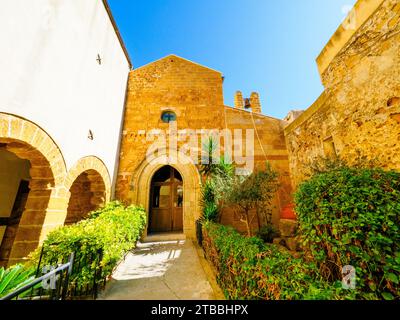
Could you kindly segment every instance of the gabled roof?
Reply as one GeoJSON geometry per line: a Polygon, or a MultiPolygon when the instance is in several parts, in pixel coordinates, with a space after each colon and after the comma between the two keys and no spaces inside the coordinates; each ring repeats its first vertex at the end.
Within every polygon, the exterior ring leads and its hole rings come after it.
{"type": "Polygon", "coordinates": [[[211,71],[220,74],[222,77],[222,72],[216,70],[200,64],[187,59],[181,57],[174,54],[171,54],[164,57],[137,68],[134,70],[138,70],[140,69],[148,66],[153,64],[164,60],[173,58],[174,59],[178,59],[185,62],[195,65],[199,67],[207,69],[211,71]]]}

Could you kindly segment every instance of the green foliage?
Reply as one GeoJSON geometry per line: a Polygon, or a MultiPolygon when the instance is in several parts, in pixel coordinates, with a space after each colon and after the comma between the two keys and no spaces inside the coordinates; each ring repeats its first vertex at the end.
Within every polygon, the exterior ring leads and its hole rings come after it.
{"type": "Polygon", "coordinates": [[[356,269],[358,294],[357,299],[400,299],[399,281],[400,277],[400,173],[392,171],[387,172],[381,169],[354,167],[340,165],[321,172],[302,184],[295,195],[296,211],[298,217],[303,243],[309,250],[311,255],[319,265],[325,277],[333,280],[341,279],[341,268],[346,265],[353,265],[356,269]]]}
{"type": "Polygon", "coordinates": [[[352,293],[343,290],[339,281],[331,285],[321,277],[315,264],[307,262],[302,258],[295,258],[287,252],[281,251],[274,245],[265,244],[261,239],[244,237],[231,228],[211,223],[205,223],[203,246],[207,257],[214,265],[218,273],[217,279],[227,299],[238,300],[296,300],[349,299],[353,298],[352,293]]]}
{"type": "Polygon", "coordinates": [[[203,214],[202,219],[208,221],[217,221],[222,208],[224,205],[223,196],[231,184],[230,182],[234,174],[234,165],[226,162],[224,157],[217,159],[215,155],[215,152],[218,145],[211,136],[209,140],[203,147],[203,153],[201,161],[200,172],[205,178],[202,185],[201,192],[201,198],[200,202],[203,214]]]}
{"type": "Polygon", "coordinates": [[[208,177],[218,174],[219,168],[219,164],[220,160],[216,155],[218,146],[218,142],[212,137],[209,137],[208,141],[203,144],[202,149],[202,153],[200,159],[200,172],[203,176],[208,177]]]}
{"type": "MultiPolygon", "coordinates": [[[[100,250],[104,253],[101,261],[102,273],[102,278],[109,276],[116,265],[126,252],[134,248],[143,231],[146,224],[146,212],[141,208],[132,206],[124,207],[120,202],[111,202],[103,208],[91,213],[89,219],[80,222],[74,225],[62,227],[50,233],[44,243],[45,251],[45,259],[42,263],[42,265],[50,264],[61,259],[65,261],[72,251],[75,253],[75,258],[74,265],[79,265],[83,268],[80,274],[74,276],[72,280],[78,286],[82,286],[93,283],[96,264],[87,262],[92,256],[96,256],[100,250]]],[[[33,263],[37,263],[40,253],[41,247],[33,253],[33,263]]]]}
{"type": "Polygon", "coordinates": [[[278,179],[278,174],[267,162],[265,170],[259,170],[246,177],[239,176],[234,178],[234,181],[229,191],[225,194],[226,198],[226,202],[236,208],[241,220],[245,223],[248,230],[248,235],[251,236],[251,232],[250,228],[251,222],[249,214],[251,210],[256,209],[257,213],[257,217],[260,221],[260,215],[263,215],[267,223],[271,223],[271,212],[270,207],[272,203],[272,200],[279,186],[278,179]]]}
{"type": "Polygon", "coordinates": [[[280,236],[280,232],[279,231],[275,226],[271,224],[266,224],[268,225],[264,225],[259,231],[258,230],[257,237],[261,239],[266,243],[272,243],[274,239],[280,236]]]}
{"type": "Polygon", "coordinates": [[[362,169],[368,168],[372,169],[377,167],[378,161],[374,158],[370,158],[364,154],[361,150],[355,148],[353,156],[351,159],[343,159],[339,157],[335,157],[329,156],[328,157],[320,156],[313,159],[307,164],[308,172],[306,172],[306,176],[310,178],[317,174],[326,173],[331,171],[350,167],[362,169]]]}
{"type": "Polygon", "coordinates": [[[205,207],[203,209],[203,217],[202,215],[203,220],[208,221],[214,221],[214,223],[217,219],[219,214],[219,210],[217,205],[214,203],[207,203],[205,207]]]}
{"type": "MultiPolygon", "coordinates": [[[[10,293],[15,291],[27,284],[31,282],[34,278],[34,269],[30,268],[27,268],[22,265],[15,265],[5,270],[4,268],[0,268],[0,297],[3,297],[10,293]]],[[[24,295],[20,295],[21,297],[24,295]]]]}
{"type": "Polygon", "coordinates": [[[201,199],[200,201],[203,212],[203,214],[202,218],[207,221],[216,221],[219,212],[218,211],[218,207],[217,205],[215,185],[212,179],[207,179],[203,184],[201,190],[201,199]]]}

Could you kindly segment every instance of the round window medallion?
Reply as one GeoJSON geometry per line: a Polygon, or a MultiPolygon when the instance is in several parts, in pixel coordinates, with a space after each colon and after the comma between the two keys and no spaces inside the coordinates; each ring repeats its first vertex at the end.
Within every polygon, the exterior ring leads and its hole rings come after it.
{"type": "Polygon", "coordinates": [[[177,118],[175,113],[172,111],[164,111],[161,116],[161,120],[165,123],[175,122],[177,118]]]}

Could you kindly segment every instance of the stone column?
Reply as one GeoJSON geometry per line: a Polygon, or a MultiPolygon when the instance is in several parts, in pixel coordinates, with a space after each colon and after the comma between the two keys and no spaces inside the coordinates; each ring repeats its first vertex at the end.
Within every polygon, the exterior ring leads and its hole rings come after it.
{"type": "Polygon", "coordinates": [[[251,108],[253,113],[262,113],[261,108],[260,100],[259,98],[259,94],[257,92],[253,92],[252,94],[251,92],[250,102],[251,108]]]}
{"type": "Polygon", "coordinates": [[[234,107],[240,109],[244,109],[244,103],[243,96],[241,91],[237,91],[235,94],[234,101],[234,107]]]}

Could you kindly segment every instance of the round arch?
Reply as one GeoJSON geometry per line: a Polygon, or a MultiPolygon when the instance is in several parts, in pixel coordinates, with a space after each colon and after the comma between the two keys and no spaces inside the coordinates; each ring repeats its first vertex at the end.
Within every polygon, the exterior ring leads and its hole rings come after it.
{"type": "MultiPolygon", "coordinates": [[[[65,161],[60,149],[51,137],[38,125],[26,119],[10,114],[0,112],[0,143],[5,144],[12,142],[22,142],[41,154],[48,163],[53,173],[55,185],[61,184],[67,172],[65,161]]],[[[28,159],[31,154],[25,152],[27,151],[21,148],[20,153],[17,147],[13,152],[17,154],[17,156],[23,159],[28,159]]]]}
{"type": "Polygon", "coordinates": [[[0,112],[0,147],[20,158],[29,161],[29,184],[25,187],[23,203],[20,204],[18,217],[14,216],[14,208],[9,219],[13,223],[8,222],[6,229],[6,237],[1,245],[2,265],[8,265],[23,261],[30,252],[34,250],[45,237],[50,229],[54,229],[54,225],[59,225],[66,211],[66,205],[68,201],[68,195],[62,192],[62,183],[66,174],[66,165],[60,149],[49,135],[41,128],[32,122],[17,116],[0,112]]]}
{"type": "Polygon", "coordinates": [[[106,194],[106,201],[109,201],[111,197],[111,180],[110,175],[107,168],[102,160],[97,157],[93,156],[89,156],[82,158],[69,170],[64,182],[64,186],[68,191],[70,189],[73,183],[80,175],[86,171],[90,170],[94,170],[101,176],[105,186],[106,194]]]}
{"type": "Polygon", "coordinates": [[[107,169],[104,163],[98,158],[93,156],[89,156],[79,160],[71,169],[66,177],[64,185],[70,195],[67,211],[64,224],[73,224],[85,218],[87,214],[103,205],[110,200],[111,194],[111,180],[107,169]]]}
{"type": "MultiPolygon", "coordinates": [[[[190,238],[195,238],[195,222],[200,216],[200,186],[201,182],[200,175],[195,165],[191,159],[182,153],[172,156],[168,156],[163,153],[149,160],[144,160],[135,172],[131,182],[131,198],[133,203],[140,205],[144,207],[149,218],[150,200],[150,192],[152,179],[154,175],[158,170],[167,165],[171,166],[181,174],[183,181],[183,231],[186,236],[190,238]]],[[[148,225],[147,225],[144,236],[147,236],[148,225]]]]}

